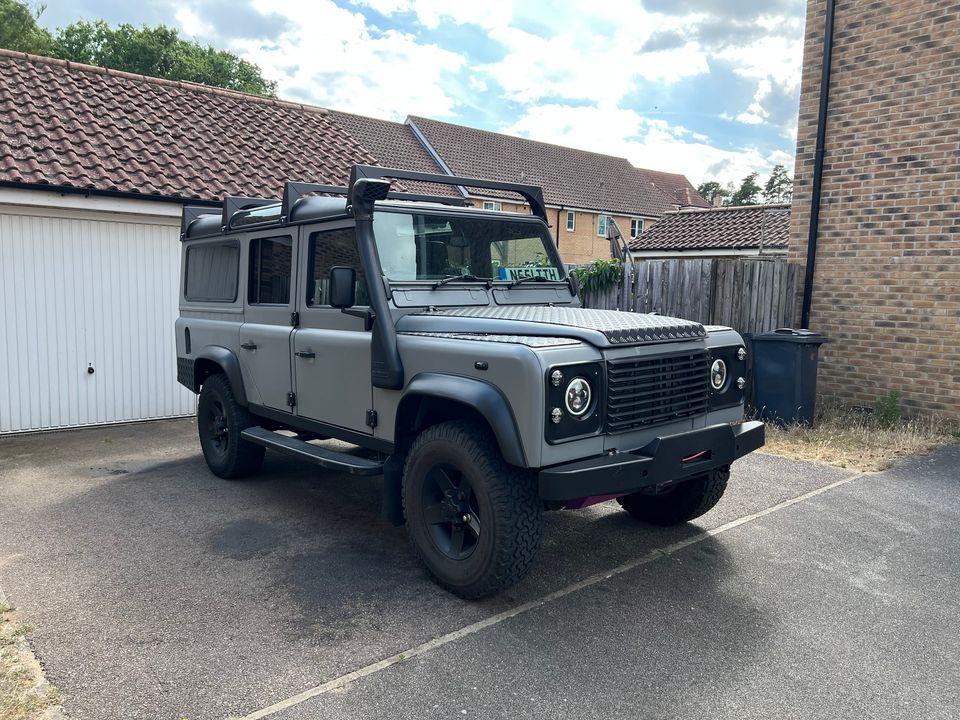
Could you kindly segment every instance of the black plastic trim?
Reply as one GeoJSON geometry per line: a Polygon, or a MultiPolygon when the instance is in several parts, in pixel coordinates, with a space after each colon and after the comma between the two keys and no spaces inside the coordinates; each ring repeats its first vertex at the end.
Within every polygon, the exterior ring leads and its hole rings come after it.
{"type": "MultiPolygon", "coordinates": [[[[414,377],[405,390],[398,407],[402,408],[406,399],[415,396],[438,398],[464,404],[474,409],[487,421],[493,432],[504,459],[510,464],[520,467],[528,467],[518,427],[509,402],[499,388],[487,382],[469,377],[436,373],[422,373],[414,377]]],[[[397,431],[405,429],[397,427],[397,431]]]]}
{"type": "MultiPolygon", "coordinates": [[[[239,404],[243,406],[248,405],[238,357],[230,350],[221,346],[206,346],[194,356],[194,368],[198,360],[210,360],[222,368],[230,383],[233,394],[239,404]]],[[[201,378],[196,377],[196,369],[194,375],[194,392],[199,392],[201,384],[201,378]]]]}
{"type": "Polygon", "coordinates": [[[658,484],[692,478],[714,469],[728,465],[738,458],[764,445],[764,423],[757,421],[745,421],[734,425],[722,424],[655,439],[642,448],[631,452],[605,455],[543,469],[539,474],[539,492],[542,499],[553,502],[561,502],[599,495],[629,494],[658,484]],[[703,459],[683,460],[704,452],[703,459]]]}
{"type": "Polygon", "coordinates": [[[254,404],[249,404],[250,412],[257,416],[271,420],[287,428],[312,432],[318,435],[337,439],[386,454],[392,454],[394,450],[394,443],[364,433],[306,418],[282,411],[254,404]]]}

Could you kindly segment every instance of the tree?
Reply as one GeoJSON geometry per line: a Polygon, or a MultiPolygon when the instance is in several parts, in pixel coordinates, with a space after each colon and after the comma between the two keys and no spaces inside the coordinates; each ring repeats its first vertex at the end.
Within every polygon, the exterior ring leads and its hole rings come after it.
{"type": "Polygon", "coordinates": [[[761,187],[757,184],[758,172],[752,172],[742,180],[740,187],[733,193],[728,204],[734,206],[754,205],[759,203],[759,198],[761,191],[761,187]]]}
{"type": "Polygon", "coordinates": [[[11,50],[36,54],[49,54],[52,41],[50,33],[38,25],[37,20],[44,9],[42,5],[35,7],[19,0],[0,0],[0,47],[11,50]]]}
{"type": "Polygon", "coordinates": [[[195,82],[275,98],[276,82],[265,79],[257,66],[242,59],[231,53],[180,38],[177,30],[163,25],[137,28],[129,24],[121,24],[112,29],[103,19],[95,22],[79,21],[58,30],[54,38],[53,55],[64,59],[113,68],[143,75],[195,82]]]}
{"type": "Polygon", "coordinates": [[[715,181],[705,181],[699,184],[696,189],[698,194],[705,200],[712,205],[725,204],[730,195],[729,191],[722,187],[720,183],[715,181]]]}
{"type": "Polygon", "coordinates": [[[127,23],[112,28],[103,20],[74,22],[52,34],[37,22],[45,7],[33,6],[22,0],[0,0],[0,47],[161,78],[190,81],[270,97],[276,97],[276,82],[264,78],[259,67],[231,53],[180,38],[177,30],[163,25],[137,28],[127,23]]]}
{"type": "Polygon", "coordinates": [[[792,180],[787,173],[785,168],[781,163],[774,167],[768,180],[764,188],[763,194],[765,203],[772,203],[789,202],[792,198],[792,180]]]}

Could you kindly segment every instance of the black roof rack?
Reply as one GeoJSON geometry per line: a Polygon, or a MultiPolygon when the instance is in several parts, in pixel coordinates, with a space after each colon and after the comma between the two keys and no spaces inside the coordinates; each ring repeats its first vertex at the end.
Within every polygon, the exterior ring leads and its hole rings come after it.
{"type": "Polygon", "coordinates": [[[366,165],[354,165],[351,174],[351,186],[358,178],[379,179],[384,178],[388,179],[409,180],[436,184],[499,190],[516,193],[524,198],[531,207],[532,213],[545,222],[548,222],[542,188],[531,185],[449,175],[436,174],[366,165]]]}
{"type": "MultiPolygon", "coordinates": [[[[281,217],[288,220],[294,207],[299,200],[307,194],[317,193],[349,196],[349,187],[321,184],[289,181],[284,184],[283,199],[281,205],[281,217]]],[[[430,195],[396,191],[392,191],[387,195],[387,199],[438,203],[447,205],[466,206],[466,200],[462,198],[430,195]]]]}
{"type": "MultiPolygon", "coordinates": [[[[365,165],[352,166],[350,184],[351,188],[359,179],[396,179],[451,186],[493,189],[514,193],[524,198],[531,207],[533,214],[548,223],[541,187],[537,186],[471,178],[365,165]]],[[[345,196],[349,199],[350,187],[324,184],[288,181],[284,183],[282,200],[233,196],[225,197],[222,204],[220,230],[231,230],[231,222],[237,213],[267,206],[280,206],[277,220],[281,224],[289,223],[296,204],[307,195],[318,194],[345,196]]],[[[397,191],[389,191],[387,199],[445,204],[464,207],[469,205],[465,198],[421,194],[397,191]]],[[[204,215],[216,215],[216,208],[185,205],[181,223],[181,240],[188,236],[191,224],[204,215]]]]}

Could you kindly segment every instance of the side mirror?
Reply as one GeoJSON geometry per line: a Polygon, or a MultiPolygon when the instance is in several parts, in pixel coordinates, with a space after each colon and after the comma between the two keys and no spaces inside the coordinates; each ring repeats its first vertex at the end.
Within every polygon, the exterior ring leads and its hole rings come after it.
{"type": "Polygon", "coordinates": [[[356,273],[353,268],[339,266],[331,268],[329,273],[328,288],[329,303],[333,308],[343,309],[353,307],[356,302],[356,273]]]}
{"type": "Polygon", "coordinates": [[[570,291],[573,296],[580,296],[580,286],[578,278],[576,274],[573,270],[568,271],[567,280],[570,291]]]}

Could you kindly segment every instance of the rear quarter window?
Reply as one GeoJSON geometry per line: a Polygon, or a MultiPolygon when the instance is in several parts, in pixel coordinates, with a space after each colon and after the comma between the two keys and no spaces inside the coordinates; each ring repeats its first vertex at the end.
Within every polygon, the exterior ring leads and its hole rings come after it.
{"type": "Polygon", "coordinates": [[[237,295],[240,249],[238,243],[217,243],[191,246],[186,251],[185,285],[184,294],[186,300],[201,302],[235,302],[237,295]]]}

